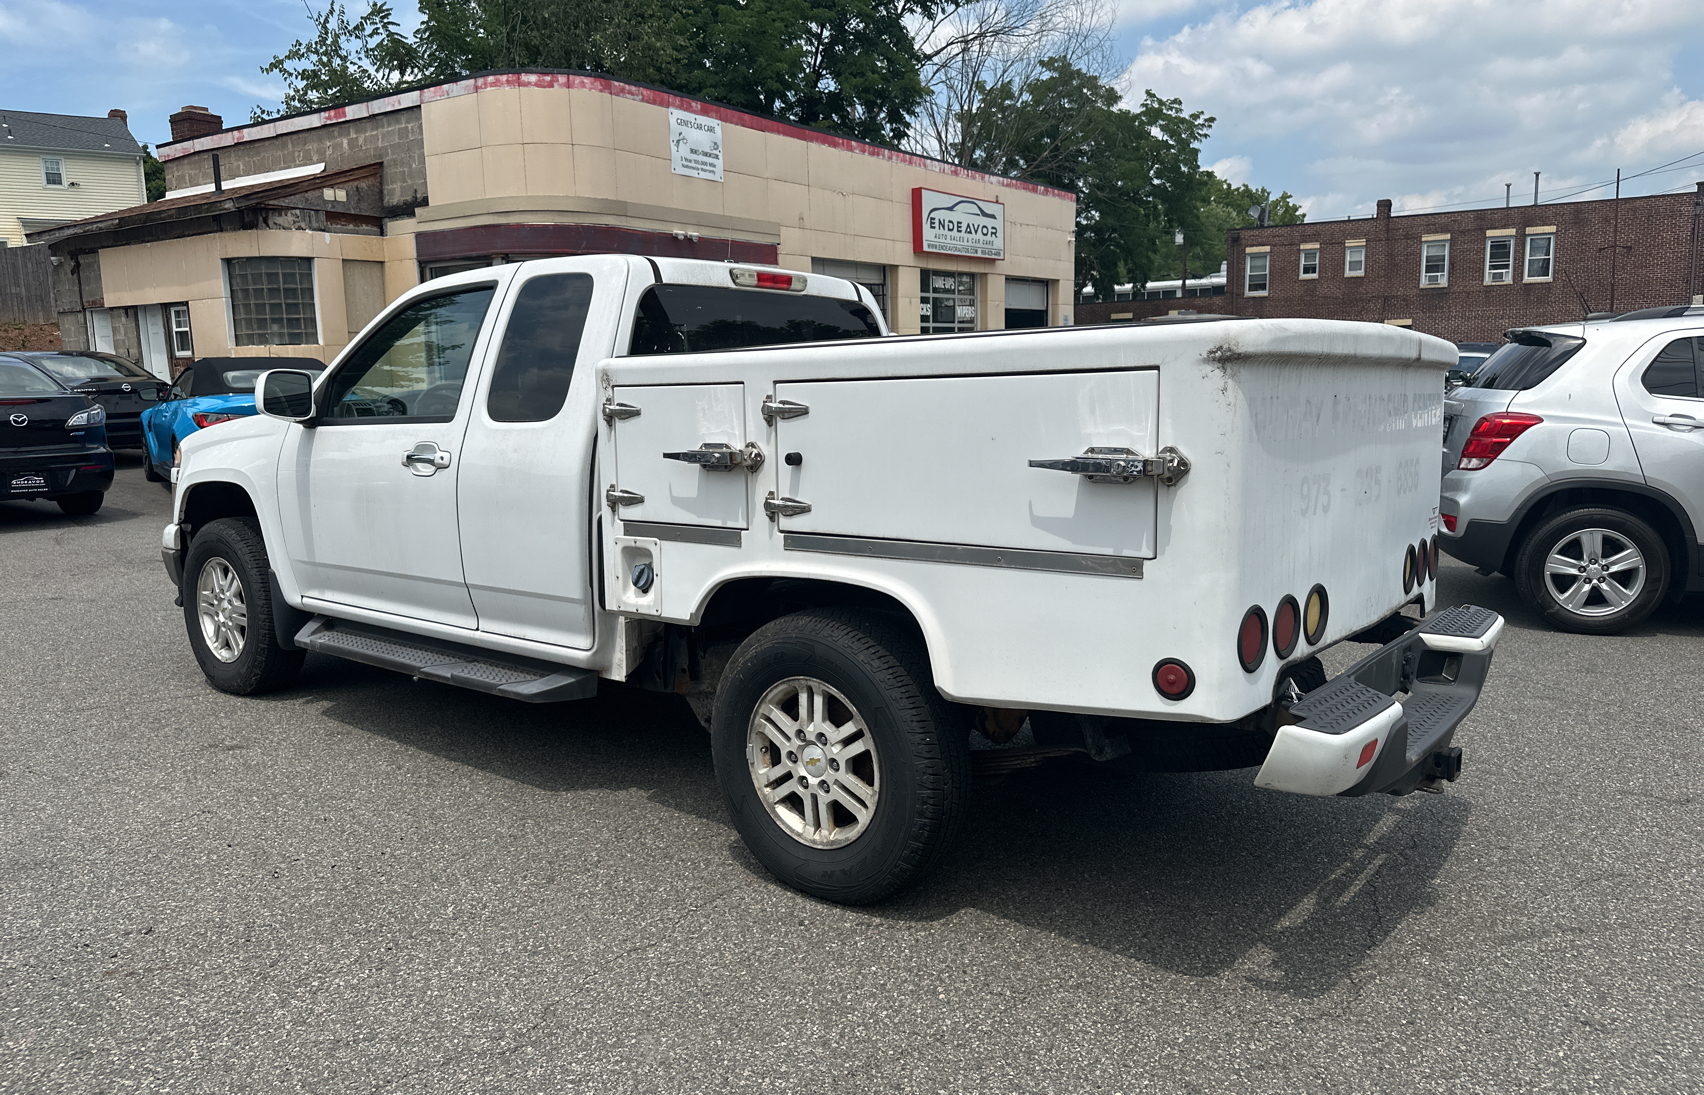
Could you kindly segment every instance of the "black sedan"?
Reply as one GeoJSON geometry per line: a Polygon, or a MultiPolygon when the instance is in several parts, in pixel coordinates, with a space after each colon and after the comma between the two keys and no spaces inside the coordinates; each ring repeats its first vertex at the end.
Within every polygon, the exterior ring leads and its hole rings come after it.
{"type": "Polygon", "coordinates": [[[48,373],[72,390],[90,396],[106,410],[108,444],[114,448],[139,448],[143,445],[140,421],[142,412],[162,398],[169,385],[139,366],[115,355],[89,351],[58,351],[54,352],[16,352],[6,355],[25,360],[48,373]]]}
{"type": "Polygon", "coordinates": [[[71,391],[45,372],[14,357],[0,355],[0,500],[53,499],[66,514],[85,515],[98,511],[114,477],[114,459],[105,439],[105,410],[87,396],[71,391]]]}

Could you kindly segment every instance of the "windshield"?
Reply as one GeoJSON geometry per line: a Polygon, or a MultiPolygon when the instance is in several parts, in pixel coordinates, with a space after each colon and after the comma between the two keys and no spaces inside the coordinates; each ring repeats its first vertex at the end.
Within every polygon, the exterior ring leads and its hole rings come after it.
{"type": "Polygon", "coordinates": [[[49,376],[30,366],[17,363],[0,361],[0,397],[11,396],[50,396],[66,394],[66,390],[49,376]]]}
{"type": "Polygon", "coordinates": [[[32,361],[60,380],[71,381],[94,379],[145,377],[151,378],[150,374],[126,362],[121,364],[119,360],[93,354],[46,354],[32,357],[32,361]]]}
{"type": "Polygon", "coordinates": [[[1529,331],[1510,331],[1507,337],[1511,340],[1500,348],[1475,370],[1465,387],[1516,391],[1529,389],[1544,381],[1585,344],[1584,338],[1554,333],[1529,331]]]}
{"type": "Polygon", "coordinates": [[[760,290],[682,285],[660,285],[649,288],[640,303],[630,353],[635,356],[706,351],[816,341],[880,337],[880,326],[866,306],[855,301],[760,290]]]}

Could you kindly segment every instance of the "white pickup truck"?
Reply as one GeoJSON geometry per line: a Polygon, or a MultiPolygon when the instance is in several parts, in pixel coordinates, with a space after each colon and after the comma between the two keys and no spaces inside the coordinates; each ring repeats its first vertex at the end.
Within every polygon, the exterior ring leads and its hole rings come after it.
{"type": "Polygon", "coordinates": [[[215,688],[247,694],[286,686],[312,651],[528,702],[591,697],[602,678],[683,694],[710,731],[717,774],[734,823],[755,855],[785,883],[836,902],[875,902],[914,881],[937,862],[963,817],[973,751],[992,770],[1071,752],[1152,771],[1258,768],[1257,785],[1317,796],[1437,790],[1461,768],[1452,735],[1477,700],[1503,620],[1474,606],[1434,611],[1441,392],[1454,347],[1395,327],[1326,321],[1236,320],[912,337],[888,337],[869,292],[841,279],[748,266],[602,255],[533,261],[438,278],[398,299],[321,375],[275,369],[256,388],[261,415],[207,428],[186,439],[163,549],[197,660],[215,688]],[[1346,638],[1378,647],[1331,681],[1316,655],[1346,638]]]}

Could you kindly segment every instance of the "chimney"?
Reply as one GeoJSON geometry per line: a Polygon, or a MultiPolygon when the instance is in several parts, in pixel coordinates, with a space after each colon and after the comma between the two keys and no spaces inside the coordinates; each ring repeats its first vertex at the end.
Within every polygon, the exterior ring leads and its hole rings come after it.
{"type": "Polygon", "coordinates": [[[214,114],[206,106],[187,105],[169,117],[172,141],[187,140],[217,132],[224,128],[222,118],[214,114]]]}
{"type": "Polygon", "coordinates": [[[1377,208],[1376,219],[1383,221],[1388,221],[1392,213],[1392,199],[1378,199],[1376,207],[1377,208]]]}
{"type": "Polygon", "coordinates": [[[109,111],[107,118],[119,120],[123,124],[127,126],[128,118],[127,112],[121,109],[116,108],[109,111]]]}

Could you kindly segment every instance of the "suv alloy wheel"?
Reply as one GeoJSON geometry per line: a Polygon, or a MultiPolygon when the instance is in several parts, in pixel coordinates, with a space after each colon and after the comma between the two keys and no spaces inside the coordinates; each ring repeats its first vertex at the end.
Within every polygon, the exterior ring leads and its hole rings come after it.
{"type": "Polygon", "coordinates": [[[1670,570],[1667,551],[1659,535],[1643,520],[1625,511],[1611,508],[1589,507],[1566,510],[1541,523],[1524,541],[1515,565],[1516,584],[1524,601],[1557,628],[1580,633],[1607,634],[1621,631],[1647,618],[1661,602],[1667,590],[1670,570]]]}

